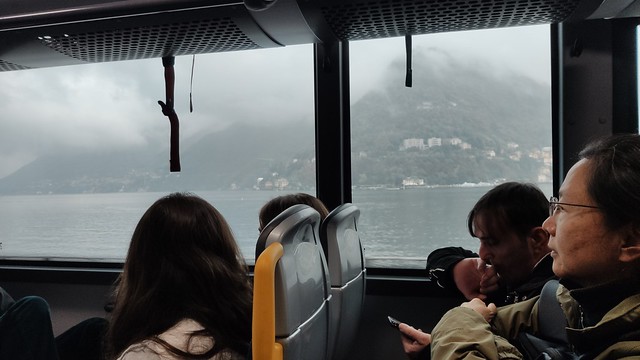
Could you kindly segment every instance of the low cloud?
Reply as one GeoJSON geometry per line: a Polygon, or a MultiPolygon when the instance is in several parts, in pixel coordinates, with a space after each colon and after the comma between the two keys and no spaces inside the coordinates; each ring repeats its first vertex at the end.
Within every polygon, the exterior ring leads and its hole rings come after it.
{"type": "MultiPolygon", "coordinates": [[[[0,107],[2,114],[0,125],[0,179],[38,156],[63,149],[74,149],[87,151],[144,146],[149,143],[166,142],[169,136],[169,124],[156,101],[165,99],[164,72],[160,58],[113,63],[106,63],[8,72],[0,73],[0,107]]],[[[264,124],[297,121],[313,121],[313,48],[310,44],[281,48],[201,55],[197,55],[191,85],[192,56],[176,57],[175,106],[181,121],[181,137],[185,138],[223,129],[234,123],[264,124]],[[194,112],[189,112],[189,93],[193,96],[194,112]]],[[[479,40],[488,33],[468,31],[463,38],[459,33],[425,35],[414,38],[414,52],[436,47],[462,59],[491,59],[516,72],[526,71],[530,76],[544,78],[548,72],[548,27],[529,27],[516,29],[505,29],[492,34],[492,47],[479,40]]],[[[355,102],[382,80],[385,70],[394,60],[405,59],[404,38],[374,40],[350,43],[351,70],[351,101],[355,102]]]]}

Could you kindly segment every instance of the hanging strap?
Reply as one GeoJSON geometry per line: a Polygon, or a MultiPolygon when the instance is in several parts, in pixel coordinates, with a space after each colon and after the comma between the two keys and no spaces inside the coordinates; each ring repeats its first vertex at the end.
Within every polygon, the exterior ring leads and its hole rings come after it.
{"type": "Polygon", "coordinates": [[[406,58],[406,71],[405,86],[408,87],[412,87],[412,41],[410,33],[405,35],[406,58]]]}
{"type": "Polygon", "coordinates": [[[190,93],[189,97],[190,97],[189,103],[190,107],[190,111],[192,114],[193,110],[193,99],[192,95],[193,89],[193,79],[194,73],[195,59],[195,55],[194,53],[192,60],[191,72],[190,85],[190,93]]]}
{"type": "Polygon", "coordinates": [[[162,113],[169,118],[171,128],[170,145],[170,172],[179,172],[181,169],[179,155],[179,120],[174,108],[174,86],[175,78],[174,67],[175,59],[172,55],[168,57],[163,57],[162,61],[164,69],[165,86],[166,94],[166,103],[158,100],[158,104],[162,107],[162,113]]]}

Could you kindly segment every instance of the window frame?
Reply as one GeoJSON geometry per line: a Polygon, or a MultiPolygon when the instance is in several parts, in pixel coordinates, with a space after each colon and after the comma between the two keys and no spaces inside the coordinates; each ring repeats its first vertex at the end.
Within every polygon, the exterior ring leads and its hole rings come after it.
{"type": "MultiPolygon", "coordinates": [[[[317,196],[332,208],[342,203],[351,201],[349,82],[349,46],[345,41],[336,43],[314,44],[314,91],[317,165],[316,170],[317,196]],[[330,69],[325,64],[332,64],[330,69]]],[[[573,151],[574,147],[570,145],[572,136],[564,129],[570,120],[563,113],[569,110],[563,102],[565,93],[571,90],[571,86],[576,86],[575,79],[567,78],[565,73],[566,61],[565,53],[570,47],[566,24],[551,24],[552,95],[553,165],[554,189],[558,188],[564,175],[572,164],[567,158],[573,151]]],[[[6,281],[30,281],[75,282],[91,284],[111,283],[122,269],[122,262],[104,263],[0,259],[0,266],[6,281]]],[[[636,28],[640,22],[638,18],[617,20],[606,25],[614,27],[614,31],[622,36],[616,37],[616,45],[612,51],[621,61],[622,66],[615,69],[614,78],[620,78],[630,70],[637,75],[637,55],[624,55],[623,49],[635,48],[636,28]]],[[[411,277],[424,277],[424,271],[412,269],[373,268],[368,270],[372,276],[411,277]]],[[[637,77],[634,78],[636,95],[633,104],[636,109],[633,125],[626,121],[618,122],[612,130],[638,131],[637,96],[637,77]]],[[[625,88],[623,83],[616,83],[611,91],[618,92],[625,88]]],[[[584,141],[584,137],[574,135],[573,140],[584,141]]],[[[585,22],[573,26],[590,26],[585,22]]]]}

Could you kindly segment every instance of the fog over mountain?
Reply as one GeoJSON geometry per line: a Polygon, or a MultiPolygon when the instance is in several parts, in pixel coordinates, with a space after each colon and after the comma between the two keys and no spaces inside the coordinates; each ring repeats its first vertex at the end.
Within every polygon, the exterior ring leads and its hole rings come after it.
{"type": "MultiPolygon", "coordinates": [[[[363,131],[378,129],[393,120],[403,125],[397,132],[379,134],[389,138],[389,150],[396,149],[402,138],[421,137],[459,137],[479,149],[502,146],[511,141],[528,148],[550,146],[551,117],[550,86],[516,73],[503,73],[486,63],[474,63],[453,57],[440,49],[431,49],[414,55],[414,76],[411,89],[404,86],[405,63],[402,58],[392,63],[388,76],[388,86],[372,90],[352,107],[352,126],[363,131]]],[[[370,135],[357,138],[352,147],[354,151],[360,151],[358,138],[362,144],[370,143],[375,135],[373,130],[370,135]]]]}
{"type": "MultiPolygon", "coordinates": [[[[353,184],[363,186],[396,186],[405,177],[421,177],[429,184],[450,184],[519,177],[523,180],[535,181],[540,167],[539,161],[523,157],[517,160],[509,159],[512,144],[517,144],[518,151],[525,153],[550,145],[550,88],[518,73],[508,73],[484,64],[456,58],[444,51],[433,48],[414,53],[413,88],[404,87],[405,62],[402,58],[392,63],[385,84],[371,90],[352,106],[353,184]],[[421,151],[416,150],[400,151],[403,140],[410,138],[458,138],[471,147],[464,151],[458,147],[442,146],[421,151]],[[482,156],[489,150],[498,154],[493,160],[482,156]]],[[[265,182],[285,178],[289,189],[311,189],[315,182],[314,127],[312,118],[285,123],[249,125],[239,121],[222,130],[181,139],[181,173],[169,173],[168,132],[166,143],[147,143],[121,150],[48,153],[0,180],[0,194],[72,193],[95,192],[242,189],[264,186],[265,182]]]]}
{"type": "Polygon", "coordinates": [[[359,135],[352,140],[353,184],[363,186],[389,185],[400,186],[407,177],[423,179],[427,185],[441,185],[498,181],[508,179],[536,182],[544,165],[543,160],[530,158],[528,154],[551,146],[550,87],[520,74],[502,71],[482,62],[474,63],[466,59],[456,58],[436,47],[414,55],[414,67],[412,88],[404,88],[405,63],[399,59],[390,65],[388,86],[371,91],[352,107],[352,132],[359,135]],[[399,151],[404,139],[423,139],[425,144],[432,138],[443,141],[442,145],[422,150],[410,149],[399,151]],[[446,145],[447,141],[454,138],[468,144],[469,148],[464,150],[457,146],[446,145]]]}

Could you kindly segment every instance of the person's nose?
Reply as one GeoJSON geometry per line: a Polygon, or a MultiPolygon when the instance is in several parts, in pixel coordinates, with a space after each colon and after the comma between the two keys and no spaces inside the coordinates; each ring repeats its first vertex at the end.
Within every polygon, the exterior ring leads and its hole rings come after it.
{"type": "Polygon", "coordinates": [[[482,242],[481,242],[479,247],[479,251],[478,252],[481,259],[487,263],[491,263],[492,256],[490,251],[488,247],[482,242]]]}
{"type": "Polygon", "coordinates": [[[553,216],[550,216],[543,222],[542,227],[550,236],[555,236],[556,231],[556,227],[555,220],[553,216]]]}

